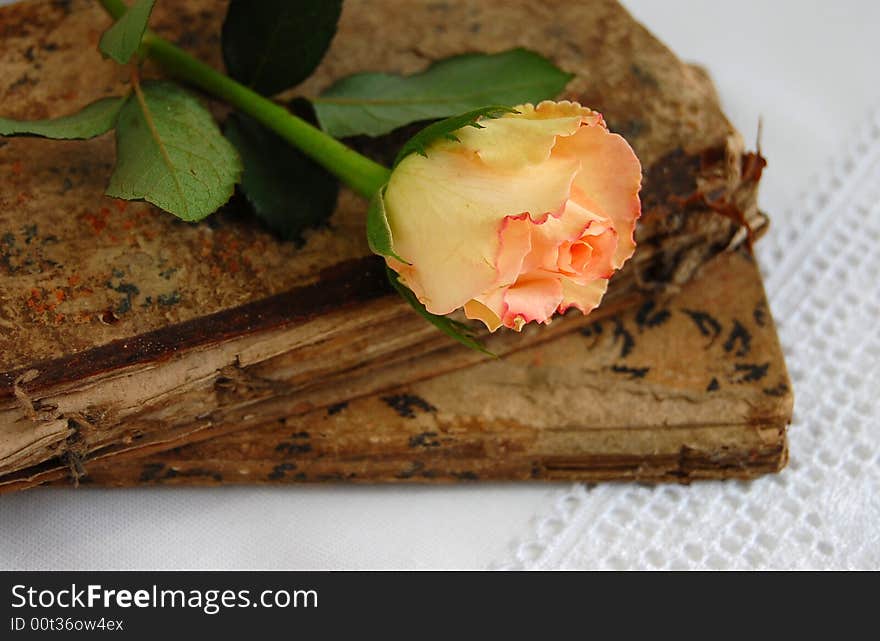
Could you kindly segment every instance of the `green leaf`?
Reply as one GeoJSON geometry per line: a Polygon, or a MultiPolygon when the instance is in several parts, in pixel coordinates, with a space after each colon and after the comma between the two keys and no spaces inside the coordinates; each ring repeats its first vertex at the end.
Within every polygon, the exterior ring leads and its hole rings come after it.
{"type": "Polygon", "coordinates": [[[366,227],[368,244],[372,252],[383,256],[392,257],[402,262],[407,263],[393,251],[392,235],[386,212],[384,198],[384,187],[378,190],[372,199],[368,210],[366,227]]]}
{"type": "Polygon", "coordinates": [[[222,29],[222,47],[224,59],[229,75],[263,95],[272,95],[297,84],[309,77],[322,59],[335,33],[343,0],[231,0],[222,29]]]}
{"type": "Polygon", "coordinates": [[[336,138],[363,134],[378,136],[411,122],[441,118],[478,109],[486,105],[513,105],[552,98],[562,91],[572,76],[560,70],[540,55],[524,49],[515,49],[495,54],[467,54],[439,61],[422,73],[409,76],[402,76],[383,73],[361,73],[340,80],[313,101],[321,127],[336,138]]]}
{"type": "Polygon", "coordinates": [[[136,0],[125,13],[102,36],[99,43],[99,50],[120,64],[127,64],[139,47],[149,19],[155,0],[136,0]]]}
{"type": "Polygon", "coordinates": [[[143,83],[142,91],[129,99],[120,112],[116,127],[117,164],[106,192],[110,196],[126,199],[143,199],[187,221],[197,221],[214,212],[230,198],[241,175],[241,162],[235,148],[224,138],[210,113],[195,97],[178,86],[167,82],[143,83]]]}
{"type": "Polygon", "coordinates": [[[300,240],[305,229],[325,222],[334,210],[339,189],[337,179],[301,152],[250,117],[236,113],[227,119],[224,130],[226,136],[239,152],[244,168],[240,189],[258,217],[286,240],[300,240]]]}
{"type": "Polygon", "coordinates": [[[427,156],[426,150],[431,143],[441,138],[459,141],[454,132],[466,126],[482,128],[478,121],[482,118],[496,118],[506,113],[518,113],[513,108],[501,106],[488,106],[456,116],[430,124],[414,136],[402,147],[395,160],[394,167],[407,156],[413,153],[417,153],[423,156],[427,156]]]}
{"type": "Polygon", "coordinates": [[[52,119],[29,121],[18,121],[4,118],[0,118],[0,135],[6,136],[19,135],[29,135],[55,139],[86,139],[101,135],[114,127],[120,110],[125,100],[122,96],[102,99],[89,104],[77,113],[52,119]]]}
{"type": "Polygon", "coordinates": [[[387,274],[390,282],[396,291],[423,317],[445,334],[469,348],[489,356],[498,357],[490,351],[478,340],[474,336],[472,329],[465,324],[444,316],[432,314],[425,308],[412,291],[400,282],[396,273],[391,269],[386,267],[387,274]]]}

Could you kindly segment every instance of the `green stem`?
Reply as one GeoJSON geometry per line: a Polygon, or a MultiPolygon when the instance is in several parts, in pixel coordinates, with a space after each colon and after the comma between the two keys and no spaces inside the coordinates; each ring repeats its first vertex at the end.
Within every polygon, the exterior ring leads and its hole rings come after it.
{"type": "MultiPolygon", "coordinates": [[[[167,73],[192,84],[221,99],[260,122],[312,158],[354,190],[366,198],[371,198],[388,180],[390,170],[355,151],[277,104],[196,59],[178,47],[147,30],[142,41],[142,48],[146,55],[160,64],[167,73]]],[[[104,8],[115,20],[128,10],[122,0],[99,0],[104,8]]]]}

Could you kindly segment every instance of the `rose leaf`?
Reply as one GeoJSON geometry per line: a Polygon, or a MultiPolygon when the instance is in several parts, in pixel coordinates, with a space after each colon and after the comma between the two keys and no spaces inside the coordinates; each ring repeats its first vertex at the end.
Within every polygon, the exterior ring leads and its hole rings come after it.
{"type": "Polygon", "coordinates": [[[341,11],[342,0],[231,0],[222,28],[222,48],[224,60],[230,76],[264,95],[272,95],[299,83],[310,75],[321,61],[333,38],[341,11]]]}
{"type": "Polygon", "coordinates": [[[130,200],[143,199],[187,221],[197,221],[214,212],[230,198],[242,172],[241,162],[234,147],[224,138],[209,111],[191,94],[176,85],[166,82],[148,82],[123,105],[116,126],[117,164],[106,191],[107,195],[130,200]]]}
{"type": "Polygon", "coordinates": [[[224,128],[224,134],[240,153],[244,169],[240,189],[256,215],[285,240],[301,241],[303,230],[324,223],[334,211],[339,189],[336,178],[298,150],[248,116],[236,113],[227,118],[224,128]]]}
{"type": "Polygon", "coordinates": [[[127,64],[139,47],[147,25],[155,0],[136,0],[119,19],[102,35],[99,44],[100,51],[120,64],[127,64]]]}
{"type": "Polygon", "coordinates": [[[553,98],[564,89],[572,75],[562,71],[547,59],[529,50],[518,48],[495,54],[466,54],[436,62],[422,73],[406,76],[383,73],[360,73],[345,78],[335,83],[313,102],[320,125],[327,132],[336,137],[360,135],[379,136],[411,122],[443,118],[477,109],[486,105],[513,105],[553,98]]]}
{"type": "Polygon", "coordinates": [[[100,99],[86,106],[78,112],[57,118],[31,121],[22,121],[0,118],[0,135],[6,136],[21,135],[35,136],[56,139],[86,139],[95,137],[105,133],[115,126],[120,109],[125,101],[124,97],[113,97],[100,99]]]}

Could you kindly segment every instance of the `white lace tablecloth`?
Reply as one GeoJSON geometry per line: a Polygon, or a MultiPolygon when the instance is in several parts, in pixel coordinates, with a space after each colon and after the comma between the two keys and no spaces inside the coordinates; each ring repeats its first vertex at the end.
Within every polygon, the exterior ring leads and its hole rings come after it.
{"type": "Polygon", "coordinates": [[[761,115],[764,120],[763,150],[770,162],[762,184],[761,204],[774,219],[770,232],[757,248],[796,391],[795,419],[790,431],[791,463],[782,474],[749,482],[718,482],[653,488],[634,485],[487,485],[459,487],[321,487],[35,491],[0,497],[0,569],[259,568],[267,569],[461,567],[558,568],[880,568],[880,242],[880,110],[880,83],[874,82],[880,51],[880,3],[785,0],[710,3],[699,0],[626,0],[633,12],[684,58],[706,64],[716,80],[725,110],[749,140],[761,115]]]}

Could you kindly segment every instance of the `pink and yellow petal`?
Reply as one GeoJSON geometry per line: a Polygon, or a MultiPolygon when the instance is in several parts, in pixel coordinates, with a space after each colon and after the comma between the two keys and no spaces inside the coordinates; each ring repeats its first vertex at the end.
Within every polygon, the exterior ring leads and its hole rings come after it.
{"type": "Polygon", "coordinates": [[[466,317],[472,320],[478,320],[484,323],[491,333],[495,331],[503,325],[500,316],[487,306],[476,299],[472,299],[465,304],[463,309],[466,317]]]}
{"type": "Polygon", "coordinates": [[[518,282],[504,293],[505,312],[501,320],[505,326],[519,330],[523,324],[518,319],[526,323],[534,321],[540,323],[548,323],[553,314],[564,299],[564,293],[562,284],[558,278],[537,278],[518,282]]]}
{"type": "Polygon", "coordinates": [[[539,165],[518,170],[491,169],[479,161],[461,154],[430,151],[428,158],[413,154],[407,158],[394,170],[385,195],[386,207],[395,252],[406,261],[418,266],[421,291],[413,289],[431,313],[446,314],[462,306],[478,292],[486,291],[497,279],[497,264],[501,221],[507,216],[527,212],[534,215],[559,211],[564,205],[580,163],[572,158],[550,159],[539,165]]]}
{"type": "Polygon", "coordinates": [[[561,286],[563,294],[558,310],[561,313],[572,307],[579,309],[584,314],[588,314],[600,304],[608,285],[608,279],[603,279],[595,280],[585,284],[578,284],[564,277],[561,281],[561,286]]]}
{"type": "Polygon", "coordinates": [[[635,250],[634,232],[635,224],[641,213],[640,201],[638,195],[641,183],[641,166],[635,154],[627,142],[620,135],[609,133],[604,126],[582,126],[576,135],[558,139],[553,153],[553,157],[564,156],[578,159],[583,164],[575,179],[575,193],[579,192],[595,204],[598,213],[609,218],[618,233],[618,245],[614,258],[614,267],[619,269],[635,250]]]}

